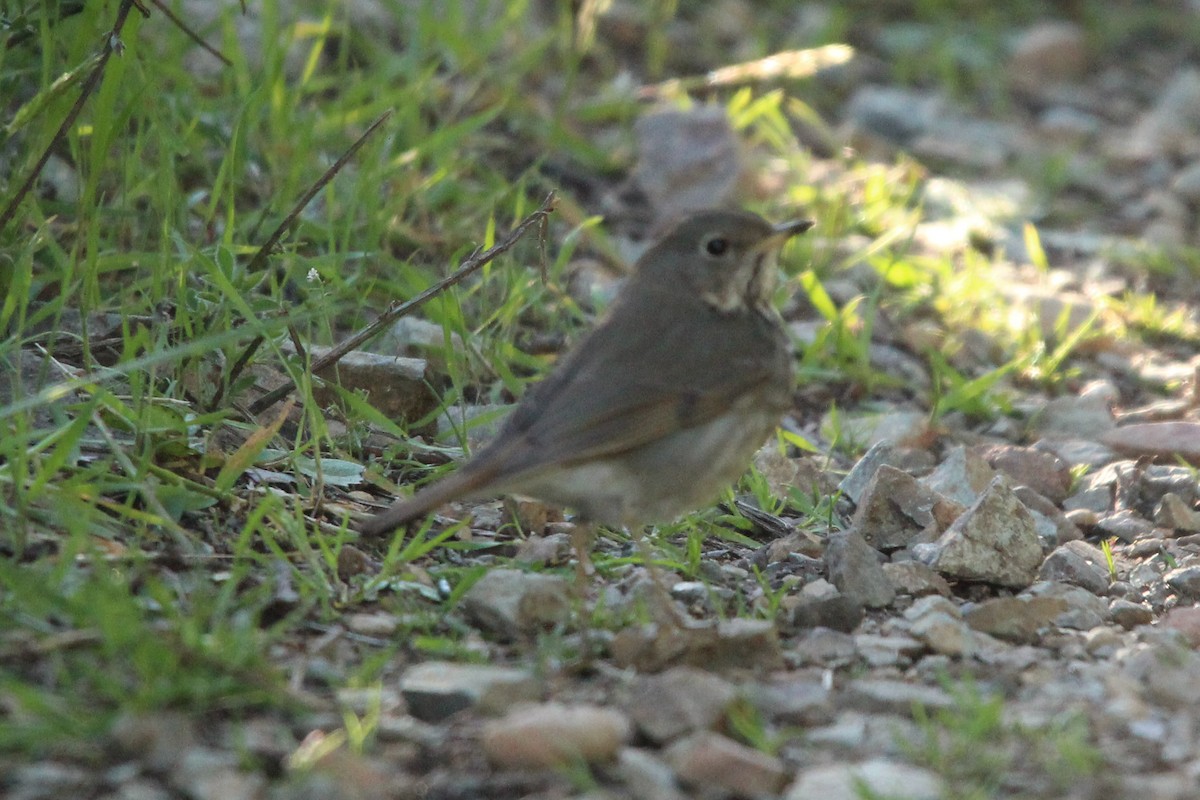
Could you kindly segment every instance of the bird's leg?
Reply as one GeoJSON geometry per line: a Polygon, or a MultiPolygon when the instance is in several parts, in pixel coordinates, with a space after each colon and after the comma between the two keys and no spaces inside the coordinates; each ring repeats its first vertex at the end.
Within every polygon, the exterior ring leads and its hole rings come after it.
{"type": "Polygon", "coordinates": [[[634,525],[628,528],[654,585],[659,601],[659,607],[664,614],[667,623],[679,630],[685,630],[691,627],[676,605],[665,582],[662,574],[654,560],[653,555],[646,540],[644,528],[640,526],[634,525]]]}
{"type": "Polygon", "coordinates": [[[588,607],[588,589],[596,570],[590,559],[590,552],[595,539],[596,527],[590,520],[578,519],[571,533],[571,543],[576,555],[576,573],[575,590],[578,607],[581,659],[585,664],[591,661],[592,651],[590,635],[590,613],[588,607]]]}

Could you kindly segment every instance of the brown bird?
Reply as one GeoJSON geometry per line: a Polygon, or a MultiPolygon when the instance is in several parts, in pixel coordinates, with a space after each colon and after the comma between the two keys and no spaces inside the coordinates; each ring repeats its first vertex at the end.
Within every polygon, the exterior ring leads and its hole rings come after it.
{"type": "MultiPolygon", "coordinates": [[[[775,253],[787,239],[812,227],[812,221],[795,221],[773,226],[754,213],[710,209],[688,215],[643,255],[602,322],[562,359],[549,376],[528,391],[497,436],[454,473],[360,524],[361,533],[375,537],[424,516],[452,500],[519,494],[575,509],[585,530],[595,523],[631,527],[670,520],[706,504],[744,472],[753,453],[764,443],[792,402],[793,366],[791,348],[781,320],[770,303],[776,275],[775,253]]],[[[575,538],[583,564],[590,535],[575,538]]]]}

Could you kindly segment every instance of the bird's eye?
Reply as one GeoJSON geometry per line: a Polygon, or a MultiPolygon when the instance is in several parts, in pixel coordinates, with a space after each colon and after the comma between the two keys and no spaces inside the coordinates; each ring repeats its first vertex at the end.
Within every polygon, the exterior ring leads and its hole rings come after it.
{"type": "Polygon", "coordinates": [[[721,256],[728,250],[729,246],[728,240],[718,235],[707,240],[704,246],[705,251],[710,255],[715,256],[721,256]]]}

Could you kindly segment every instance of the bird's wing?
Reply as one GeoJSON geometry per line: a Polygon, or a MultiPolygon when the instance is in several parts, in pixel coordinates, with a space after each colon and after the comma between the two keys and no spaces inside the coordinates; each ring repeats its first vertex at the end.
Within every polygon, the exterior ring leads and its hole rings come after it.
{"type": "Polygon", "coordinates": [[[790,354],[774,323],[753,311],[735,315],[721,313],[700,302],[687,306],[687,324],[673,324],[660,312],[662,303],[670,302],[677,312],[681,298],[639,293],[636,301],[614,308],[610,317],[587,336],[567,358],[523,400],[495,441],[473,459],[472,466],[485,470],[502,462],[508,474],[618,454],[720,416],[740,397],[772,386],[790,372],[790,354]]]}

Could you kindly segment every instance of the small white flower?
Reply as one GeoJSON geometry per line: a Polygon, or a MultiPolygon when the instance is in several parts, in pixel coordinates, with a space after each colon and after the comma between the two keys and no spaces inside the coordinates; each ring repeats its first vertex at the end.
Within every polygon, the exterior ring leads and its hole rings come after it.
{"type": "Polygon", "coordinates": [[[307,273],[306,278],[309,283],[320,283],[320,274],[316,268],[311,268],[307,273]]]}

